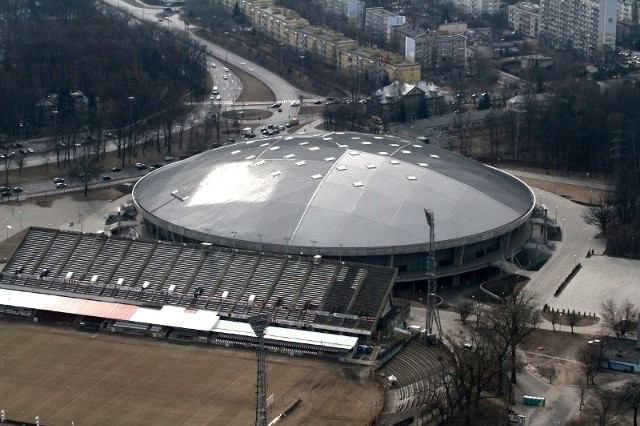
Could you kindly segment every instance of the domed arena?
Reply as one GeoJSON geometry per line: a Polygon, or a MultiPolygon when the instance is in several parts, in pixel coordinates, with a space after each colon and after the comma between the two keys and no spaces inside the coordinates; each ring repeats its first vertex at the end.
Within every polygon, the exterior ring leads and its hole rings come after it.
{"type": "Polygon", "coordinates": [[[473,279],[492,264],[518,252],[531,235],[530,217],[535,204],[535,195],[528,186],[514,176],[438,147],[390,136],[340,132],[321,134],[298,134],[249,140],[215,149],[165,166],[146,175],[134,187],[133,200],[144,221],[147,237],[283,254],[327,257],[332,259],[398,267],[397,282],[412,282],[425,280],[430,240],[425,208],[434,216],[434,246],[437,265],[435,274],[441,284],[455,284],[473,279]]]}

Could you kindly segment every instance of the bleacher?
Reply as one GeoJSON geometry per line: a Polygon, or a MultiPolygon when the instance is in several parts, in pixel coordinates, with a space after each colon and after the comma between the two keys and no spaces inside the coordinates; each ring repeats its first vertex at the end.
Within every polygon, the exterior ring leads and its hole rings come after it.
{"type": "Polygon", "coordinates": [[[259,312],[269,313],[273,322],[313,329],[325,325],[345,327],[359,334],[371,334],[388,299],[396,269],[370,265],[352,264],[326,260],[316,263],[310,258],[202,246],[198,244],[178,244],[100,234],[88,234],[32,227],[27,230],[23,239],[0,275],[0,287],[33,291],[47,291],[62,294],[81,294],[88,298],[151,306],[173,305],[217,311],[219,315],[246,318],[259,312]]]}
{"type": "Polygon", "coordinates": [[[413,338],[400,352],[377,371],[386,377],[395,376],[397,380],[391,387],[387,393],[385,412],[381,417],[379,424],[391,424],[390,419],[398,419],[403,417],[403,412],[407,419],[414,415],[417,407],[423,406],[429,402],[433,396],[435,391],[440,385],[442,378],[442,371],[446,368],[447,350],[441,345],[427,345],[418,338],[413,338]]]}

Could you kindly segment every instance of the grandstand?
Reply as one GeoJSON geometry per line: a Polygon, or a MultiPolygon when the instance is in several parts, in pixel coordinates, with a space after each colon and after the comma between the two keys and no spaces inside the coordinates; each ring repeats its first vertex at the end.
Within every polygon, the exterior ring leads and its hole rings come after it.
{"type": "Polygon", "coordinates": [[[380,415],[376,424],[381,425],[394,425],[412,418],[419,412],[420,407],[427,405],[433,398],[442,382],[442,373],[445,368],[448,357],[447,350],[443,345],[428,345],[415,336],[402,349],[398,354],[392,357],[388,362],[378,369],[379,374],[386,378],[393,376],[395,380],[392,386],[387,390],[384,409],[380,415]]]}
{"type": "Polygon", "coordinates": [[[265,313],[271,318],[265,341],[271,349],[286,347],[297,353],[328,353],[343,354],[355,351],[359,338],[368,339],[377,329],[380,319],[392,310],[391,290],[396,270],[389,267],[342,262],[313,258],[214,247],[206,244],[184,244],[30,227],[0,275],[0,304],[6,312],[8,307],[37,315],[41,312],[56,312],[86,319],[97,328],[107,327],[112,330],[157,337],[165,337],[230,345],[250,345],[255,343],[255,336],[247,320],[255,314],[265,313]]]}

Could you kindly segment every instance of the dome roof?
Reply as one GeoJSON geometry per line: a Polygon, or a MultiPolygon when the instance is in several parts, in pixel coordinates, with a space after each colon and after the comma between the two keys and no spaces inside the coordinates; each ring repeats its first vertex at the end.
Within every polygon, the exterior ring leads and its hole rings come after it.
{"type": "Polygon", "coordinates": [[[136,184],[133,193],[134,202],[147,220],[169,227],[174,232],[205,241],[230,244],[231,238],[239,247],[252,243],[287,246],[299,248],[366,248],[369,254],[383,254],[385,248],[405,247],[406,253],[423,246],[430,238],[423,208],[428,208],[434,213],[438,246],[456,245],[454,241],[477,236],[479,240],[515,227],[528,217],[534,204],[534,193],[515,177],[462,156],[436,147],[392,137],[350,133],[296,135],[249,140],[205,152],[149,173],[136,184]]]}

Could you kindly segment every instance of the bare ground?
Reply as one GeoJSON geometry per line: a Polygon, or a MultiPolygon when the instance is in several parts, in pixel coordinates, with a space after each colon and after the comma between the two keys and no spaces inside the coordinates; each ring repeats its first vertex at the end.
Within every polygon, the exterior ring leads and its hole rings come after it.
{"type": "MultiPolygon", "coordinates": [[[[159,340],[125,336],[102,332],[94,334],[77,331],[69,326],[36,324],[0,318],[0,399],[9,419],[33,419],[36,414],[46,425],[81,424],[90,425],[136,424],[241,425],[253,424],[255,417],[255,382],[256,364],[254,351],[194,345],[178,345],[159,340]]],[[[268,411],[269,421],[299,397],[301,403],[281,424],[286,425],[342,425],[367,424],[371,417],[373,404],[380,394],[373,380],[368,379],[368,368],[313,359],[293,358],[282,355],[267,354],[268,395],[274,394],[274,402],[268,411]]]]}

